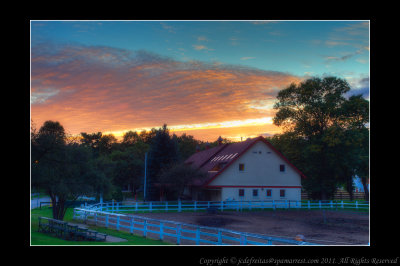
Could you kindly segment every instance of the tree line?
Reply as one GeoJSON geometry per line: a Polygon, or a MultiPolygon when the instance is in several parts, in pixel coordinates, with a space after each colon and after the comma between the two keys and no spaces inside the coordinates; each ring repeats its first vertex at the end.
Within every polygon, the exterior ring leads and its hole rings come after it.
{"type": "MultiPolygon", "coordinates": [[[[184,134],[178,136],[170,133],[166,124],[159,128],[141,132],[127,131],[119,142],[113,134],[91,133],[82,132],[78,137],[68,136],[63,126],[58,121],[44,121],[40,129],[36,129],[35,124],[31,122],[31,180],[32,188],[43,191],[50,196],[53,208],[53,218],[62,219],[68,206],[66,206],[67,201],[76,201],[80,195],[101,197],[105,200],[123,200],[122,189],[128,185],[132,190],[132,197],[143,194],[144,184],[145,156],[147,152],[147,165],[146,200],[159,200],[160,189],[164,188],[167,199],[176,199],[182,196],[185,185],[189,182],[191,177],[200,176],[205,174],[182,163],[187,158],[198,150],[217,145],[217,141],[210,143],[197,140],[192,136],[184,134]]],[[[230,141],[224,138],[224,142],[230,141]]]]}
{"type": "MultiPolygon", "coordinates": [[[[144,186],[145,154],[147,153],[146,194],[145,200],[159,200],[161,188],[167,201],[182,197],[184,188],[193,177],[201,177],[206,174],[182,163],[190,156],[198,150],[218,145],[217,141],[210,143],[197,140],[193,136],[184,134],[180,136],[171,134],[166,124],[159,128],[141,132],[127,131],[119,142],[113,134],[91,133],[82,132],[78,137],[67,136],[63,126],[58,121],[47,121],[37,130],[32,122],[31,131],[31,187],[42,190],[50,196],[53,207],[53,218],[63,219],[67,206],[66,201],[75,200],[81,195],[101,197],[105,200],[122,200],[122,188],[129,184],[133,191],[132,196],[143,192],[144,186]]],[[[353,178],[356,174],[361,178],[368,200],[369,158],[369,103],[360,95],[345,97],[350,88],[345,80],[334,77],[312,78],[297,84],[292,84],[278,93],[275,111],[274,124],[283,128],[283,133],[266,138],[299,169],[306,175],[302,183],[304,189],[312,199],[330,199],[339,186],[344,186],[351,195],[354,189],[353,178]]],[[[223,143],[231,142],[224,138],[223,143]]]]}

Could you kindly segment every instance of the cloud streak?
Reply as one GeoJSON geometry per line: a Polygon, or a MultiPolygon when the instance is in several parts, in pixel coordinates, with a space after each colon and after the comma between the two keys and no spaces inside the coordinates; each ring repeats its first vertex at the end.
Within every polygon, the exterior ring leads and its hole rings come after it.
{"type": "Polygon", "coordinates": [[[49,119],[60,121],[71,133],[104,131],[120,131],[138,128],[158,127],[167,122],[168,126],[214,123],[222,123],[228,121],[249,121],[273,116],[274,111],[267,108],[260,108],[264,101],[270,101],[275,98],[278,91],[292,82],[299,82],[300,78],[286,73],[260,70],[239,65],[213,64],[198,61],[182,62],[146,51],[131,51],[101,46],[41,44],[32,47],[31,106],[31,115],[36,124],[40,124],[49,119]]]}

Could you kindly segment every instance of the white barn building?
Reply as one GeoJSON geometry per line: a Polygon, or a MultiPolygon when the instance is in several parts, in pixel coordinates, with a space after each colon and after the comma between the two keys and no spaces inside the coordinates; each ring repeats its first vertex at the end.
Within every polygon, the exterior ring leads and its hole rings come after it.
{"type": "Polygon", "coordinates": [[[306,177],[264,138],[262,136],[237,143],[219,144],[219,146],[195,153],[184,162],[208,172],[208,177],[202,180],[193,180],[185,193],[194,200],[224,201],[227,200],[259,201],[282,200],[301,200],[301,179],[306,177]]]}

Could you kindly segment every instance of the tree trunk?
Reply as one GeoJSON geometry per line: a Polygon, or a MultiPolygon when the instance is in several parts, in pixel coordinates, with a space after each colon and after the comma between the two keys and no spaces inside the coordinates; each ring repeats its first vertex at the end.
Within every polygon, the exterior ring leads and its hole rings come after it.
{"type": "Polygon", "coordinates": [[[52,205],[52,209],[53,219],[62,220],[63,220],[64,217],[66,212],[65,204],[66,200],[63,198],[58,198],[58,200],[56,195],[50,194],[52,205]]]}
{"type": "Polygon", "coordinates": [[[364,190],[364,197],[365,201],[369,201],[369,192],[368,187],[365,181],[366,180],[362,178],[362,180],[361,178],[364,190]]]}
{"type": "Polygon", "coordinates": [[[328,200],[328,193],[325,191],[321,191],[320,195],[321,193],[321,200],[324,200],[322,201],[327,200],[328,200]]]}
{"type": "Polygon", "coordinates": [[[350,201],[353,201],[354,196],[353,189],[354,189],[352,176],[348,175],[348,177],[346,179],[346,189],[349,194],[350,198],[350,201]]]}

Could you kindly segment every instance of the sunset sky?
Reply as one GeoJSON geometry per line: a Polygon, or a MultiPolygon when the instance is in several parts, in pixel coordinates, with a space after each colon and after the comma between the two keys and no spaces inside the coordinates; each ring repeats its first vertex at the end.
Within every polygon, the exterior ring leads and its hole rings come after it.
{"type": "Polygon", "coordinates": [[[369,101],[369,21],[31,21],[31,118],[38,128],[47,120],[59,121],[69,134],[102,132],[111,133],[118,137],[129,130],[138,131],[161,127],[165,122],[176,135],[185,133],[204,141],[215,141],[219,136],[234,140],[262,135],[269,136],[282,131],[271,123],[275,112],[272,108],[278,92],[293,82],[298,82],[312,76],[322,77],[332,75],[346,79],[352,88],[349,94],[361,94],[369,101]]]}

